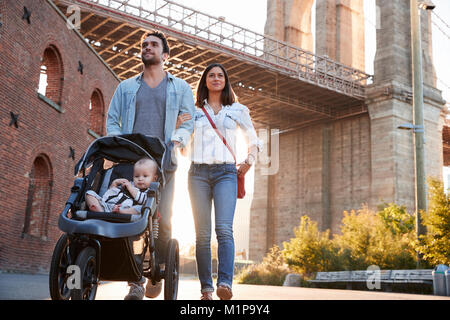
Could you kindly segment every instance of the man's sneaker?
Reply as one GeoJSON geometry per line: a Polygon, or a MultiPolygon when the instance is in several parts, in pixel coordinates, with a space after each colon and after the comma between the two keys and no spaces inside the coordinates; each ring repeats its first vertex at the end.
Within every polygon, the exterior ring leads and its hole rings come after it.
{"type": "Polygon", "coordinates": [[[228,287],[223,285],[218,285],[216,292],[217,296],[222,300],[230,300],[232,297],[233,296],[231,288],[228,287]]]}
{"type": "Polygon", "coordinates": [[[145,296],[148,298],[156,298],[161,293],[162,289],[162,281],[156,282],[154,286],[151,281],[150,278],[147,282],[147,284],[145,290],[145,296]]]}
{"type": "Polygon", "coordinates": [[[142,300],[144,296],[144,288],[142,284],[135,283],[131,283],[129,284],[130,288],[129,293],[125,296],[124,300],[142,300]]]}
{"type": "Polygon", "coordinates": [[[213,300],[212,293],[213,292],[203,292],[200,299],[203,300],[213,300]]]}

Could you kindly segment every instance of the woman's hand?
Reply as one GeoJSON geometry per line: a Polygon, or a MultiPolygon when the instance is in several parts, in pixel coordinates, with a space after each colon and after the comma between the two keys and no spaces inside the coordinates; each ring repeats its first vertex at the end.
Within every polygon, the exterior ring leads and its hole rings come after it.
{"type": "Polygon", "coordinates": [[[244,174],[244,176],[251,167],[248,163],[244,162],[243,162],[239,164],[238,163],[238,167],[237,174],[239,175],[244,174]]]}
{"type": "Polygon", "coordinates": [[[251,153],[250,152],[246,160],[238,165],[238,175],[243,174],[245,175],[252,165],[253,164],[256,157],[251,153]]]}
{"type": "Polygon", "coordinates": [[[187,121],[192,119],[191,115],[188,113],[183,113],[178,116],[176,124],[176,129],[178,129],[182,124],[183,123],[187,121]]]}

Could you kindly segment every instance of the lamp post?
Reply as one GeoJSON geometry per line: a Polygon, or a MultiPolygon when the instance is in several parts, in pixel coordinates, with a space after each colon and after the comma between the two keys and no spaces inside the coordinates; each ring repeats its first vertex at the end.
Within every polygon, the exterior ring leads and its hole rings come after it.
{"type": "MultiPolygon", "coordinates": [[[[435,6],[429,1],[424,1],[410,0],[411,37],[412,65],[413,108],[413,124],[405,124],[398,127],[402,129],[412,129],[414,133],[414,143],[415,181],[415,199],[416,221],[416,229],[417,239],[422,235],[426,233],[425,227],[423,226],[421,221],[420,212],[427,209],[425,168],[424,163],[425,158],[424,145],[424,119],[423,112],[424,108],[423,103],[423,86],[422,63],[422,57],[421,34],[419,9],[432,10],[435,6]]],[[[417,267],[420,267],[421,256],[417,254],[417,267]]]]}
{"type": "Polygon", "coordinates": [[[423,86],[422,63],[422,54],[421,37],[419,9],[417,0],[410,0],[411,32],[412,66],[413,107],[414,140],[415,152],[414,150],[415,164],[415,169],[416,185],[415,189],[416,219],[416,225],[417,237],[425,233],[425,229],[421,222],[420,213],[421,210],[426,210],[427,206],[426,199],[426,182],[424,160],[425,153],[424,150],[424,121],[423,112],[424,108],[423,103],[423,86]]]}

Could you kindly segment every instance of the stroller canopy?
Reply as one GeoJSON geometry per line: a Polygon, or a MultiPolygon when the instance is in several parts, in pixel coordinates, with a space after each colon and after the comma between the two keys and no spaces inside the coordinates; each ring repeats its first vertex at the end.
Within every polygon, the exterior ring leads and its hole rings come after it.
{"type": "Polygon", "coordinates": [[[159,138],[140,134],[126,134],[128,135],[111,136],[107,136],[99,138],[93,141],[75,167],[74,174],[77,175],[81,170],[85,169],[91,165],[93,161],[99,158],[104,158],[111,161],[119,163],[128,162],[133,163],[144,157],[148,157],[156,161],[164,183],[165,179],[164,174],[164,168],[168,167],[167,161],[171,161],[170,157],[166,157],[166,148],[159,138]]]}

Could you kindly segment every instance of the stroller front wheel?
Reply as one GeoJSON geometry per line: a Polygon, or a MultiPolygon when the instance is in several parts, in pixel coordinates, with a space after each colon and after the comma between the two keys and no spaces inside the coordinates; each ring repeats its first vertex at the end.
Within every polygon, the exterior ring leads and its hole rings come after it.
{"type": "Polygon", "coordinates": [[[70,290],[67,285],[68,276],[66,272],[68,266],[72,264],[71,256],[69,250],[69,243],[67,234],[63,234],[56,243],[51,262],[49,276],[49,289],[52,300],[70,300],[70,290]]]}
{"type": "Polygon", "coordinates": [[[73,300],[94,300],[95,298],[98,285],[98,276],[96,250],[92,247],[86,247],[81,251],[76,260],[76,264],[80,269],[80,274],[81,278],[80,284],[80,288],[72,289],[71,295],[73,300]]]}
{"type": "Polygon", "coordinates": [[[166,263],[164,287],[164,300],[176,300],[177,298],[178,287],[179,275],[179,247],[177,239],[171,239],[168,243],[167,252],[166,263]]]}

